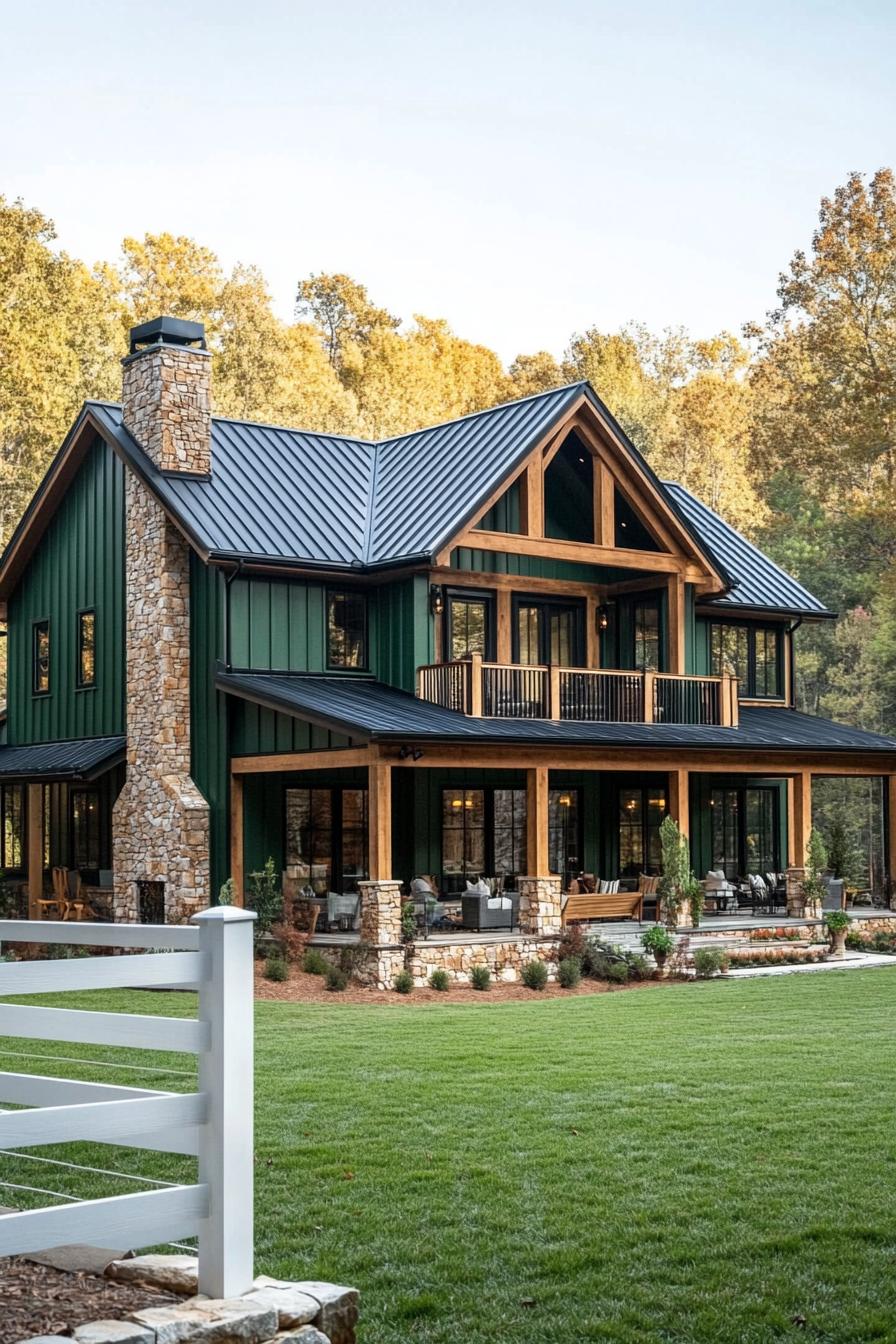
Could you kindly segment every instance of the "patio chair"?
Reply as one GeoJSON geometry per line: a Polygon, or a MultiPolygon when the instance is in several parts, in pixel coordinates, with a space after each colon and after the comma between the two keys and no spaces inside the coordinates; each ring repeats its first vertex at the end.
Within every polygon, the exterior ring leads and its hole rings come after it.
{"type": "Polygon", "coordinates": [[[706,902],[712,902],[712,911],[707,909],[707,913],[725,914],[729,912],[732,905],[737,906],[737,887],[727,879],[723,869],[708,871],[703,883],[704,894],[706,902]]]}
{"type": "Polygon", "coordinates": [[[477,931],[501,929],[511,930],[518,925],[519,909],[519,894],[506,892],[502,895],[494,896],[479,891],[465,893],[462,897],[462,928],[477,931]]]}
{"type": "Polygon", "coordinates": [[[66,911],[62,918],[67,919],[73,918],[76,922],[84,920],[99,920],[99,915],[84,892],[81,875],[78,870],[69,870],[67,874],[68,899],[66,911]]]}
{"type": "Polygon", "coordinates": [[[347,894],[327,893],[327,915],[328,925],[331,929],[334,924],[344,931],[354,930],[358,926],[360,907],[360,896],[356,894],[347,894]]]}

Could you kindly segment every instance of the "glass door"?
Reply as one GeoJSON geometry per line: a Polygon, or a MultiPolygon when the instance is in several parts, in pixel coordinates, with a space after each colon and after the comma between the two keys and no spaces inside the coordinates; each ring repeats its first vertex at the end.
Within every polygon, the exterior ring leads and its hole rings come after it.
{"type": "Polygon", "coordinates": [[[524,665],[543,665],[552,664],[564,667],[582,666],[584,661],[584,612],[581,604],[555,602],[541,599],[517,598],[514,603],[514,661],[524,665]]]}

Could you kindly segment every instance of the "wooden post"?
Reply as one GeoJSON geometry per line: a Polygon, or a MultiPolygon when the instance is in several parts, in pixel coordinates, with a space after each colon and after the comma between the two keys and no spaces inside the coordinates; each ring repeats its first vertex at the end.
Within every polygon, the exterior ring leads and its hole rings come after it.
{"type": "Polygon", "coordinates": [[[615,481],[607,465],[599,457],[595,457],[593,470],[594,488],[594,509],[595,543],[602,546],[615,547],[615,481]]]}
{"type": "Polygon", "coordinates": [[[498,663],[510,664],[512,660],[511,603],[511,590],[506,588],[498,588],[496,595],[496,655],[498,663]]]}
{"type": "Polygon", "coordinates": [[[539,538],[544,536],[543,458],[540,452],[528,465],[521,478],[520,504],[522,533],[526,536],[539,538]]]}
{"type": "Polygon", "coordinates": [[[375,759],[368,767],[369,878],[374,881],[390,880],[392,876],[392,766],[384,761],[375,759]]]}
{"type": "Polygon", "coordinates": [[[470,688],[468,706],[469,715],[478,718],[482,717],[482,687],[483,677],[482,666],[483,660],[481,654],[473,653],[470,658],[470,688]]]}
{"type": "Polygon", "coordinates": [[[559,720],[561,716],[561,684],[560,669],[558,665],[551,664],[548,669],[549,677],[549,712],[551,720],[559,720]]]}
{"type": "Polygon", "coordinates": [[[654,706],[656,674],[652,671],[646,671],[642,674],[643,692],[643,723],[654,723],[654,706]]]}
{"type": "Polygon", "coordinates": [[[233,891],[233,903],[240,908],[244,905],[244,775],[230,775],[230,874],[233,891]]]}
{"type": "Polygon", "coordinates": [[[678,824],[679,828],[683,835],[689,836],[690,831],[689,808],[689,774],[687,769],[675,769],[668,772],[669,788],[669,814],[678,824]]]}
{"type": "Polygon", "coordinates": [[[27,879],[29,919],[37,919],[41,917],[41,910],[37,903],[43,892],[44,850],[44,826],[43,785],[30,782],[27,786],[27,879]]]}
{"type": "Polygon", "coordinates": [[[719,693],[720,713],[720,727],[732,727],[732,684],[734,680],[729,674],[722,673],[719,693]]]}
{"type": "Polygon", "coordinates": [[[795,845],[796,833],[795,810],[795,783],[793,777],[786,778],[787,836],[786,864],[788,868],[794,868],[798,866],[798,859],[795,845]]]}
{"type": "Polygon", "coordinates": [[[793,850],[795,867],[804,867],[806,862],[806,853],[812,821],[811,800],[811,771],[803,770],[793,777],[793,827],[794,831],[793,850]]]}
{"type": "Polygon", "coordinates": [[[534,767],[527,770],[527,868],[529,877],[541,877],[549,874],[549,796],[547,767],[534,767]]]}
{"type": "Polygon", "coordinates": [[[600,599],[595,595],[587,595],[586,600],[586,667],[593,669],[600,669],[600,637],[597,625],[597,612],[600,599]]]}
{"type": "Polygon", "coordinates": [[[685,590],[683,576],[679,574],[671,574],[668,579],[667,619],[668,635],[669,671],[673,674],[684,675],[686,671],[685,638],[685,590]]]}
{"type": "Polygon", "coordinates": [[[896,895],[896,775],[888,775],[887,780],[887,871],[890,878],[891,888],[891,909],[894,895],[896,895]]]}

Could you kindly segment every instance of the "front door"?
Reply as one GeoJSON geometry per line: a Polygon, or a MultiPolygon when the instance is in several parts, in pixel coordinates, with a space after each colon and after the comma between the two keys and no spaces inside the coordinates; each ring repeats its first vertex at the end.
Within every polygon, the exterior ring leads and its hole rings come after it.
{"type": "Polygon", "coordinates": [[[537,598],[518,597],[514,599],[513,656],[516,663],[526,665],[545,665],[552,664],[563,667],[584,666],[584,609],[582,604],[558,602],[537,598]]]}

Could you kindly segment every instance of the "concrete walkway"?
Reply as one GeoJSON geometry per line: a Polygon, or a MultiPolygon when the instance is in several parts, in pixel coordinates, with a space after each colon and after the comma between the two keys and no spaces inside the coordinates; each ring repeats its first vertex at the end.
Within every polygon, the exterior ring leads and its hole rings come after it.
{"type": "Polygon", "coordinates": [[[813,973],[831,971],[859,970],[871,967],[887,966],[896,967],[896,956],[883,954],[859,952],[848,950],[844,959],[802,964],[795,963],[772,966],[750,967],[729,970],[726,978],[743,978],[785,975],[795,973],[813,973]]]}

